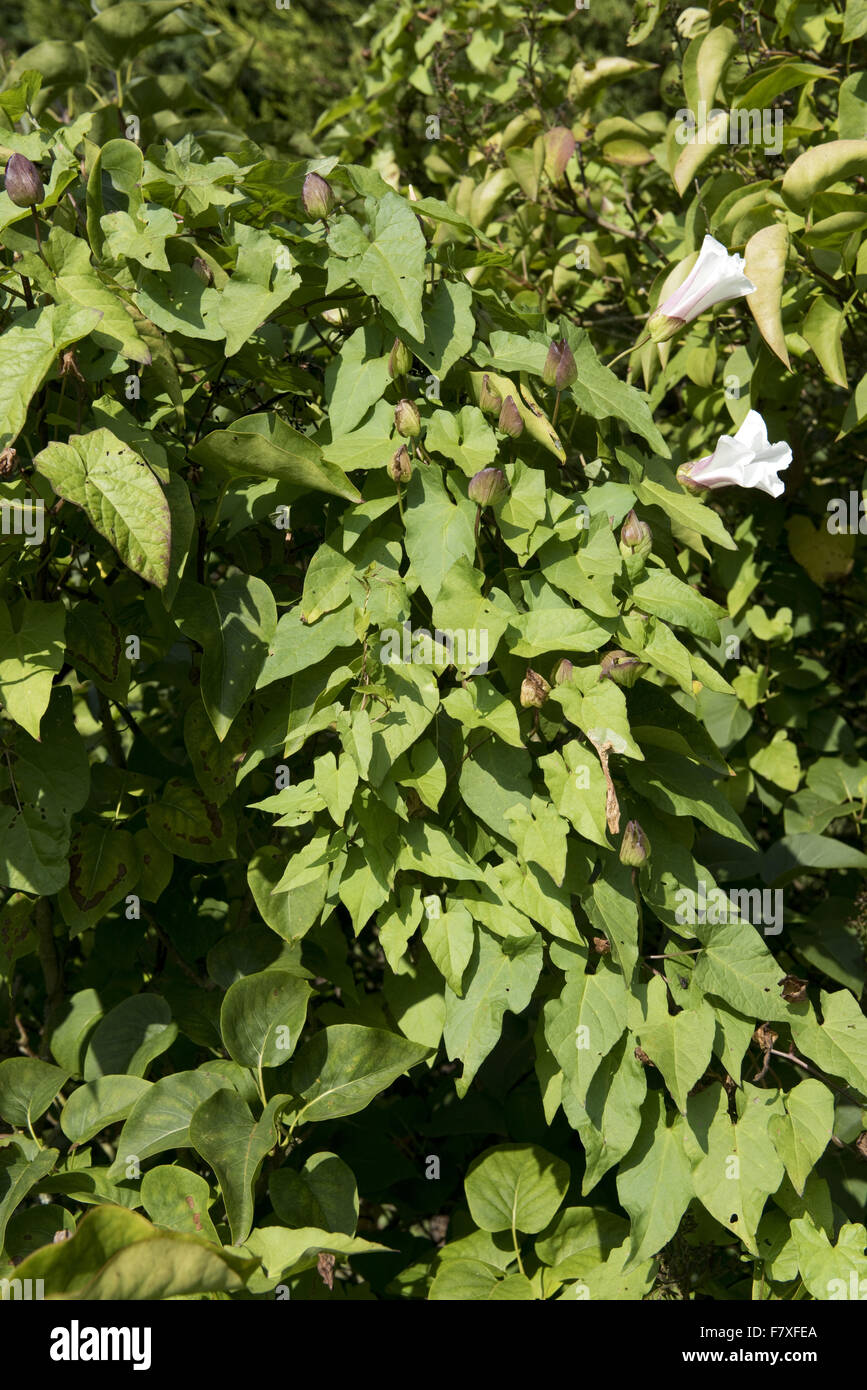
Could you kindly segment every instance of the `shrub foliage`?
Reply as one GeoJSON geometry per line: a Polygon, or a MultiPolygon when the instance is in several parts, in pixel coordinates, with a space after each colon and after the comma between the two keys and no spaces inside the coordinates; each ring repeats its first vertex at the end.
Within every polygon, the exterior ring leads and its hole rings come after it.
{"type": "Polygon", "coordinates": [[[858,316],[867,285],[865,6],[742,7],[730,0],[677,14],[653,0],[626,11],[488,0],[373,4],[349,39],[360,81],[293,135],[292,97],[238,124],[247,58],[228,9],[124,0],[8,61],[0,108],[6,191],[0,194],[0,1029],[0,1260],[4,1274],[45,1279],[48,1296],[443,1299],[838,1298],[865,1286],[867,1044],[862,819],[866,802],[863,499],[867,408],[858,316]],[[711,235],[754,284],[650,337],[645,322],[681,284],[711,235]],[[760,414],[786,487],[697,490],[682,466],[719,455],[760,414]]]}

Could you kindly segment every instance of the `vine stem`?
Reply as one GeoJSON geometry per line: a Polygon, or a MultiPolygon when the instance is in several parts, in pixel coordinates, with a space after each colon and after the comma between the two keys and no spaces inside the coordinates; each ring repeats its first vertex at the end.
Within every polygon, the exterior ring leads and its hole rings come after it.
{"type": "Polygon", "coordinates": [[[650,335],[648,334],[633,346],[625,349],[614,357],[607,365],[609,369],[617,362],[626,356],[638,350],[647,344],[650,340],[650,335]]]}

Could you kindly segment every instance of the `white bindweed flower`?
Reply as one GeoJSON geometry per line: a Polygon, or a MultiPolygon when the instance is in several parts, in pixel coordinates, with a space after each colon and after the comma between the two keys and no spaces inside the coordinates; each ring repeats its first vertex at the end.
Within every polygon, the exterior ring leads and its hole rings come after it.
{"type": "Polygon", "coordinates": [[[662,342],[672,337],[686,324],[717,303],[754,292],[757,288],[743,272],[744,257],[729,253],[723,245],[710,235],[706,235],[696,262],[683,283],[660,304],[648,323],[648,329],[653,342],[662,342]]]}
{"type": "Polygon", "coordinates": [[[749,488],[757,488],[776,498],[784,492],[785,484],[777,473],[789,467],[792,460],[792,451],[786,443],[769,444],[766,424],[758,412],[751,410],[734,436],[722,435],[713,453],[697,461],[683,465],[678,469],[677,479],[691,489],[715,489],[731,485],[749,488]]]}

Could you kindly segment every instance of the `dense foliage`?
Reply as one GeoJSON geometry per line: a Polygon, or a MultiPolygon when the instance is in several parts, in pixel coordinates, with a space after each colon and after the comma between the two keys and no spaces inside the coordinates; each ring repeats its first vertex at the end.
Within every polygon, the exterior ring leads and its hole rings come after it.
{"type": "Polygon", "coordinates": [[[867,411],[862,312],[867,286],[867,7],[714,3],[710,9],[479,0],[341,6],[337,62],[296,93],[257,87],[255,50],[292,53],[260,7],[121,0],[66,30],[39,8],[39,29],[12,34],[0,99],[0,502],[0,1276],[43,1279],[49,1298],[823,1299],[867,1297],[864,813],[867,802],[863,552],[867,411]]]}

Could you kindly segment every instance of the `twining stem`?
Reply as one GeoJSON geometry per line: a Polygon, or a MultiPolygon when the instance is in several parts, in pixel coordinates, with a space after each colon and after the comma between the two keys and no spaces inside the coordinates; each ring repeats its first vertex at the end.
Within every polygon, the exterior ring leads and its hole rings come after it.
{"type": "Polygon", "coordinates": [[[44,260],[44,254],[42,246],[42,241],[38,218],[35,207],[31,208],[38,252],[44,260]]]}
{"type": "Polygon", "coordinates": [[[650,335],[648,334],[633,346],[625,349],[614,357],[607,365],[609,369],[622,358],[640,349],[650,341],[650,335]]]}

